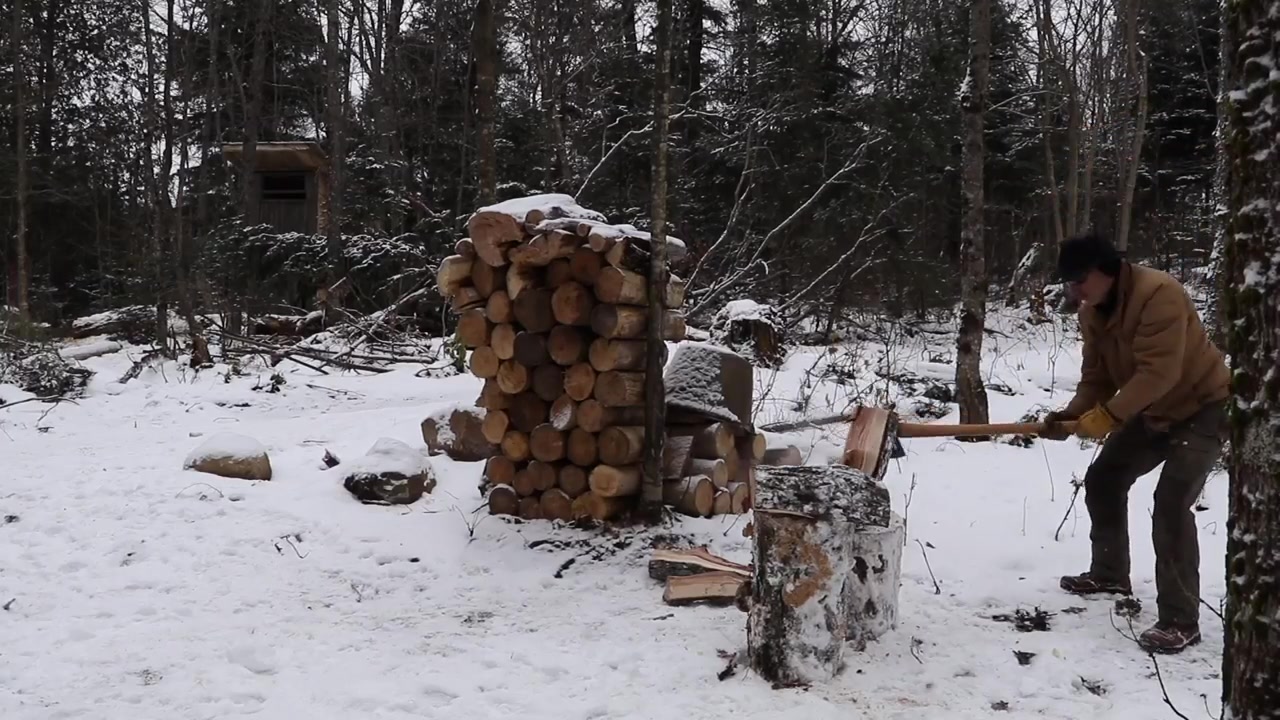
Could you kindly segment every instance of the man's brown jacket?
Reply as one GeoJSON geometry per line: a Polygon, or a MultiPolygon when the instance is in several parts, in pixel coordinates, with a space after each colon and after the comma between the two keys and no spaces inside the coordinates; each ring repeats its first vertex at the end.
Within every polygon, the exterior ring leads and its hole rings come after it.
{"type": "Polygon", "coordinates": [[[1076,394],[1065,410],[1068,416],[1077,417],[1101,402],[1122,423],[1141,413],[1153,428],[1162,429],[1187,418],[1208,403],[1225,401],[1229,394],[1229,372],[1222,354],[1210,341],[1188,293],[1171,275],[1161,271],[1124,262],[1116,282],[1116,304],[1109,314],[1082,304],[1078,318],[1084,340],[1081,378],[1076,394]]]}

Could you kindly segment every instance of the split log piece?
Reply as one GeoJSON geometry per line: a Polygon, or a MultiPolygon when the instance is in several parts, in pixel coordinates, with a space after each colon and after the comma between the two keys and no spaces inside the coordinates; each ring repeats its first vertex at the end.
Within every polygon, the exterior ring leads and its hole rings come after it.
{"type": "Polygon", "coordinates": [[[589,491],[574,499],[572,509],[574,518],[589,518],[599,521],[611,520],[623,514],[630,505],[630,498],[624,497],[603,497],[589,491]]]}
{"type": "Polygon", "coordinates": [[[568,460],[575,465],[586,468],[595,464],[598,460],[598,436],[579,427],[571,430],[568,435],[566,452],[568,460]]]}
{"type": "Polygon", "coordinates": [[[545,333],[550,331],[555,325],[551,302],[552,292],[545,288],[536,288],[524,291],[514,299],[514,314],[517,322],[521,325],[523,330],[536,333],[545,333]]]}
{"type": "Polygon", "coordinates": [[[603,431],[605,427],[616,425],[644,425],[644,409],[642,405],[636,406],[612,407],[605,406],[598,399],[592,398],[583,401],[579,404],[577,420],[578,426],[588,432],[597,433],[603,431]]]}
{"type": "Polygon", "coordinates": [[[629,465],[640,462],[643,454],[645,430],[643,426],[611,426],[601,431],[597,439],[599,459],[603,463],[616,466],[629,465]]]}
{"type": "MultiPolygon", "coordinates": [[[[569,432],[577,426],[578,403],[566,394],[562,394],[551,404],[549,420],[554,428],[563,432],[569,432]]],[[[535,376],[535,384],[538,377],[535,376]]]]}
{"type": "Polygon", "coordinates": [[[641,372],[610,371],[601,374],[596,378],[594,396],[601,404],[607,407],[630,407],[643,405],[645,390],[645,375],[641,372]]]}
{"type": "Polygon", "coordinates": [[[526,367],[533,368],[547,363],[550,358],[548,351],[548,334],[524,331],[516,334],[514,342],[514,359],[526,367]]]}
{"type": "Polygon", "coordinates": [[[648,564],[649,578],[664,581],[671,576],[688,576],[711,572],[728,572],[748,579],[751,575],[751,567],[724,559],[709,552],[705,546],[685,549],[667,548],[654,549],[648,564]]]}
{"type": "Polygon", "coordinates": [[[486,410],[504,410],[508,408],[510,403],[510,397],[501,391],[497,384],[496,379],[486,379],[482,387],[481,392],[476,401],[476,406],[486,410]]]}
{"type": "Polygon", "coordinates": [[[461,314],[458,322],[457,331],[458,340],[467,348],[472,349],[489,344],[492,327],[492,323],[487,319],[484,308],[473,308],[461,314]]]}
{"type": "Polygon", "coordinates": [[[735,447],[735,436],[731,427],[726,423],[712,423],[705,425],[669,425],[667,429],[668,434],[674,436],[693,436],[691,451],[694,457],[714,459],[728,457],[735,447]]]}
{"type": "Polygon", "coordinates": [[[462,286],[451,299],[451,308],[455,314],[461,314],[472,309],[479,309],[483,312],[486,301],[478,289],[472,286],[462,286]]]}
{"type": "Polygon", "coordinates": [[[642,472],[639,466],[629,466],[621,467],[602,464],[594,467],[589,476],[590,491],[600,496],[609,497],[632,496],[639,492],[642,480],[642,472]]]}
{"type": "Polygon", "coordinates": [[[514,516],[518,515],[519,497],[511,485],[494,485],[488,492],[487,502],[490,514],[495,515],[509,515],[514,516]]]}
{"type": "Polygon", "coordinates": [[[476,258],[471,265],[471,275],[472,283],[484,298],[488,298],[496,291],[505,288],[506,278],[506,273],[499,269],[486,263],[482,260],[476,258]]]}
{"type": "Polygon", "coordinates": [[[673,606],[683,606],[699,604],[721,607],[731,606],[744,600],[749,587],[748,579],[734,573],[716,571],[685,576],[672,576],[667,579],[663,597],[664,603],[673,606]]]}
{"type": "Polygon", "coordinates": [[[544,518],[568,522],[573,519],[572,506],[572,498],[558,488],[551,488],[542,493],[540,497],[541,510],[544,518]]]}
{"type": "Polygon", "coordinates": [[[445,297],[453,297],[461,287],[468,283],[471,275],[471,261],[459,253],[445,258],[437,269],[436,278],[438,292],[445,297]]]}
{"type": "Polygon", "coordinates": [[[728,465],[724,459],[714,459],[692,458],[689,463],[689,475],[702,475],[708,477],[717,488],[726,488],[730,478],[728,465]]]}
{"type": "Polygon", "coordinates": [[[521,463],[530,459],[530,449],[529,434],[516,430],[510,430],[505,434],[501,443],[501,448],[504,456],[516,463],[521,463]]]}
{"type": "Polygon", "coordinates": [[[523,392],[531,386],[531,376],[528,368],[514,359],[501,361],[497,378],[500,389],[507,394],[515,395],[523,392]]]}
{"type": "MultiPolygon", "coordinates": [[[[593,368],[600,372],[606,372],[612,370],[629,370],[636,371],[643,370],[645,366],[646,341],[641,340],[613,340],[606,338],[595,338],[589,348],[589,358],[593,368]]],[[[667,358],[667,350],[664,344],[660,353],[664,364],[667,358]]]]}
{"type": "Polygon", "coordinates": [[[515,319],[513,304],[510,297],[505,289],[495,291],[487,298],[485,313],[492,323],[512,323],[515,319]]]}
{"type": "Polygon", "coordinates": [[[589,477],[586,469],[576,464],[570,463],[560,467],[557,484],[559,489],[572,499],[578,497],[589,490],[589,477]]]}
{"type": "Polygon", "coordinates": [[[591,343],[589,331],[571,326],[558,325],[551,330],[548,337],[548,352],[553,362],[562,366],[567,367],[587,360],[591,343]]]}
{"type": "Polygon", "coordinates": [[[518,469],[515,463],[510,459],[502,455],[496,455],[487,460],[484,473],[487,481],[492,485],[512,485],[518,469]]]}
{"type": "Polygon", "coordinates": [[[482,422],[482,434],[488,442],[496,445],[501,443],[508,429],[509,423],[509,419],[506,412],[499,410],[487,411],[482,422]]]}
{"type": "Polygon", "coordinates": [[[664,440],[661,472],[663,479],[677,479],[685,477],[691,474],[688,470],[692,456],[691,457],[692,436],[677,436],[667,435],[664,440]]]}
{"type": "Polygon", "coordinates": [[[534,393],[544,400],[554,403],[557,399],[563,396],[565,370],[560,366],[548,363],[536,367],[533,373],[532,386],[534,393]]]}
{"type": "Polygon", "coordinates": [[[553,260],[546,268],[546,283],[549,288],[558,288],[566,283],[574,280],[570,260],[562,258],[553,260]]]}
{"type": "Polygon", "coordinates": [[[543,287],[544,276],[540,268],[522,264],[512,264],[506,271],[505,284],[507,293],[513,302],[518,300],[527,291],[543,287]]]}
{"type": "Polygon", "coordinates": [[[535,460],[530,462],[526,469],[531,479],[535,492],[544,492],[556,486],[558,479],[558,466],[549,462],[535,460]]]}
{"type": "Polygon", "coordinates": [[[485,379],[496,378],[501,362],[491,347],[487,346],[481,346],[472,350],[469,360],[469,367],[472,374],[477,377],[485,379]]]}
{"type": "Polygon", "coordinates": [[[663,502],[682,514],[701,517],[707,517],[712,514],[714,507],[715,487],[711,480],[704,476],[693,476],[672,481],[664,481],[663,492],[663,502]]]}
{"type": "Polygon", "coordinates": [[[571,273],[574,280],[588,287],[593,286],[597,278],[605,265],[604,259],[602,255],[585,246],[577,249],[569,261],[571,273]]]}
{"type": "Polygon", "coordinates": [[[545,463],[555,462],[565,457],[566,449],[566,441],[565,434],[557,430],[549,423],[544,423],[537,426],[529,436],[530,452],[534,458],[545,463]]]}
{"type": "Polygon", "coordinates": [[[517,430],[527,433],[532,431],[535,427],[547,421],[548,415],[548,404],[532,392],[525,392],[518,395],[510,396],[509,404],[507,410],[511,425],[517,430]]]}
{"type": "MultiPolygon", "coordinates": [[[[648,302],[647,279],[645,275],[614,267],[608,267],[601,270],[595,283],[594,288],[596,298],[602,303],[647,306],[648,302]]],[[[666,287],[663,300],[665,308],[673,309],[680,308],[685,298],[685,283],[674,276],[666,287]]]]}
{"type": "Polygon", "coordinates": [[[596,373],[589,363],[581,362],[570,367],[565,374],[564,391],[573,399],[580,402],[590,399],[596,390],[597,378],[596,373]]]}
{"type": "Polygon", "coordinates": [[[585,286],[579,283],[571,281],[561,285],[555,289],[552,299],[553,313],[555,321],[563,325],[590,327],[592,322],[592,312],[595,306],[595,301],[590,290],[585,286]]]}
{"type": "Polygon", "coordinates": [[[524,237],[523,228],[515,218],[502,212],[484,211],[473,214],[468,221],[468,232],[477,255],[488,264],[495,267],[501,267],[507,264],[506,254],[508,245],[521,242],[524,237]]]}
{"type": "Polygon", "coordinates": [[[517,471],[513,485],[514,488],[520,497],[529,497],[535,495],[536,491],[534,480],[535,480],[527,465],[517,471]]]}
{"type": "Polygon", "coordinates": [[[515,340],[517,332],[512,324],[503,323],[494,326],[490,334],[490,343],[496,355],[502,360],[511,360],[515,355],[515,340]]]}
{"type": "MultiPolygon", "coordinates": [[[[591,329],[599,336],[612,339],[641,339],[645,337],[647,325],[647,308],[638,306],[599,304],[592,310],[591,321],[591,329]]],[[[682,340],[687,332],[683,315],[675,310],[667,310],[664,317],[664,339],[674,341],[682,340]]]]}
{"type": "Polygon", "coordinates": [[[522,498],[519,502],[519,517],[525,520],[535,520],[544,519],[540,498],[531,496],[522,498]]]}

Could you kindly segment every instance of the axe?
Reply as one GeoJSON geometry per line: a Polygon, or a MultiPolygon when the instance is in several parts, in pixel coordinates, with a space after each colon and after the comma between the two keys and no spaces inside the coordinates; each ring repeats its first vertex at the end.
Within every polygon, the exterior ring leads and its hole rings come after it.
{"type": "Polygon", "coordinates": [[[978,437],[1009,434],[1041,435],[1052,426],[1068,433],[1074,432],[1077,421],[1064,421],[1050,424],[1044,422],[969,424],[900,423],[892,412],[883,408],[859,407],[853,415],[843,452],[842,463],[860,470],[878,480],[883,478],[888,461],[906,455],[898,439],[914,437],[978,437]]]}

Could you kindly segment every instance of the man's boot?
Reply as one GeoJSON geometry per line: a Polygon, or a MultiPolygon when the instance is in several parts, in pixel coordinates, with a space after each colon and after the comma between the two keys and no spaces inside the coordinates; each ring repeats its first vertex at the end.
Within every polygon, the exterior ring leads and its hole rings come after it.
{"type": "Polygon", "coordinates": [[[1088,571],[1078,575],[1071,575],[1063,576],[1060,580],[1060,587],[1067,592],[1079,595],[1086,595],[1102,593],[1120,594],[1128,596],[1132,594],[1131,584],[1129,580],[1111,580],[1098,577],[1088,571]]]}
{"type": "Polygon", "coordinates": [[[1142,633],[1138,638],[1139,645],[1146,652],[1168,654],[1177,653],[1192,645],[1198,644],[1201,640],[1201,635],[1197,626],[1181,626],[1161,621],[1142,633]]]}

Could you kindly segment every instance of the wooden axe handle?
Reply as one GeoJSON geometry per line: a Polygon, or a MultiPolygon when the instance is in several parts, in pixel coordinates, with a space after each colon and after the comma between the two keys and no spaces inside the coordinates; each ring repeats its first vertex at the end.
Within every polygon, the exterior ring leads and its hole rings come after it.
{"type": "MultiPolygon", "coordinates": [[[[1041,435],[1047,428],[1047,424],[1042,422],[1031,422],[1029,423],[972,424],[899,423],[897,427],[897,436],[907,438],[940,437],[965,437],[1018,434],[1041,435]]],[[[1063,421],[1055,424],[1068,433],[1073,433],[1077,425],[1077,421],[1063,421]]]]}

